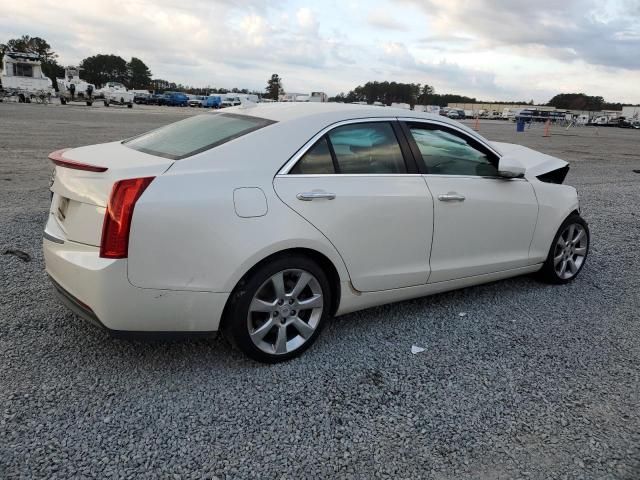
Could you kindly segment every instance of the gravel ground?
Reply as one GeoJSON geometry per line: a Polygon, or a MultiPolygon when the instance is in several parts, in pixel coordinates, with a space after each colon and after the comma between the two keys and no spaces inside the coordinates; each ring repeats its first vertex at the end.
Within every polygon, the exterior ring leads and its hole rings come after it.
{"type": "Polygon", "coordinates": [[[55,149],[123,138],[195,112],[189,109],[76,107],[0,104],[0,253],[12,247],[31,254],[29,263],[13,255],[0,255],[0,478],[128,477],[221,479],[270,478],[593,479],[640,479],[640,329],[638,319],[640,293],[640,173],[640,131],[601,128],[555,129],[551,138],[543,138],[541,127],[517,135],[513,124],[483,121],[479,128],[489,139],[522,143],[573,162],[567,182],[579,188],[584,215],[592,228],[593,242],[587,265],[578,280],[567,286],[547,286],[525,277],[350,314],[332,321],[315,346],[300,359],[270,367],[250,362],[220,339],[161,343],[114,340],[78,319],[57,303],[44,273],[41,238],[48,207],[49,152],[55,149]],[[410,354],[411,345],[426,347],[424,353],[410,354]]]}

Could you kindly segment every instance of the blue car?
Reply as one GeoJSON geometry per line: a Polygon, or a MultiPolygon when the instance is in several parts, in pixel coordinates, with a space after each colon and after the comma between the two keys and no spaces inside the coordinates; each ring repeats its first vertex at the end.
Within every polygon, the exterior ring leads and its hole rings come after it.
{"type": "Polygon", "coordinates": [[[207,97],[204,103],[204,107],[209,108],[213,108],[218,109],[221,107],[222,101],[222,97],[219,95],[211,95],[207,97]]]}
{"type": "Polygon", "coordinates": [[[162,104],[170,106],[187,106],[189,99],[187,95],[181,92],[164,92],[162,104]]]}

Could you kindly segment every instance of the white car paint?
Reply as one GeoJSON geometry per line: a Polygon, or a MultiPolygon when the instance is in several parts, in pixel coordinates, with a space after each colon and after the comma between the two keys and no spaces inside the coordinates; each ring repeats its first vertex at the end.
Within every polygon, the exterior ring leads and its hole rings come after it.
{"type": "Polygon", "coordinates": [[[295,175],[280,175],[275,179],[274,186],[280,198],[289,206],[323,233],[341,255],[349,272],[352,284],[358,291],[376,291],[425,284],[429,276],[429,258],[433,220],[433,203],[426,184],[420,175],[331,175],[315,176],[295,175]],[[335,201],[299,201],[295,196],[300,192],[315,191],[336,193],[335,201]]]}
{"type": "Polygon", "coordinates": [[[268,256],[289,249],[306,249],[326,257],[338,275],[340,299],[336,314],[537,271],[545,259],[556,230],[567,215],[578,208],[577,192],[572,187],[541,182],[536,175],[567,165],[562,160],[506,144],[490,143],[467,127],[443,117],[412,112],[410,119],[450,126],[501,154],[516,155],[527,170],[524,179],[506,179],[415,174],[385,175],[288,175],[288,170],[322,132],[342,122],[405,119],[408,111],[339,104],[289,103],[238,107],[204,115],[237,114],[269,119],[278,122],[179,161],[139,152],[117,142],[72,149],[62,154],[64,159],[107,167],[107,172],[86,172],[57,166],[49,219],[45,231],[44,248],[47,273],[71,295],[90,307],[103,325],[112,330],[209,332],[218,329],[227,299],[243,276],[268,256]],[[102,222],[112,186],[117,180],[150,176],[156,177],[135,205],[127,259],[106,259],[99,256],[102,222]],[[299,201],[297,193],[323,191],[337,195],[332,201],[299,201]],[[439,202],[438,195],[456,192],[468,198],[461,204],[439,202]],[[61,197],[70,199],[64,220],[58,210],[61,197]]]}
{"type": "Polygon", "coordinates": [[[530,183],[522,179],[505,180],[458,176],[438,176],[425,176],[434,198],[447,193],[464,194],[465,202],[434,202],[434,230],[431,263],[432,272],[429,282],[433,283],[517,268],[530,265],[529,247],[536,223],[538,206],[534,191],[530,183]]]}

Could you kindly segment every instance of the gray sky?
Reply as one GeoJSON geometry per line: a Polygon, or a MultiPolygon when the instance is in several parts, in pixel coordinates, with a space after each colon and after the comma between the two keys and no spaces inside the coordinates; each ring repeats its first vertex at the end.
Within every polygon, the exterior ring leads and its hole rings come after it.
{"type": "Polygon", "coordinates": [[[81,2],[64,0],[0,0],[0,42],[25,34],[44,37],[59,54],[61,64],[75,64],[85,57],[99,53],[115,53],[128,60],[132,55],[143,59],[155,77],[190,85],[263,89],[271,73],[280,73],[286,90],[298,92],[324,91],[332,95],[372,80],[390,80],[432,84],[438,93],[458,93],[488,100],[530,100],[545,102],[557,92],[579,92],[604,96],[606,100],[640,103],[640,0],[343,0],[312,1],[298,0],[122,0],[81,2]]]}

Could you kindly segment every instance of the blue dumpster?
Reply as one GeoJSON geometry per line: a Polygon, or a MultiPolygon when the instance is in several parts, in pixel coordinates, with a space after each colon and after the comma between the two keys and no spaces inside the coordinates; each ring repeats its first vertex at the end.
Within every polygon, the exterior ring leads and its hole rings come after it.
{"type": "Polygon", "coordinates": [[[517,128],[516,129],[517,132],[524,132],[525,127],[525,123],[523,119],[518,119],[516,125],[517,128]]]}

